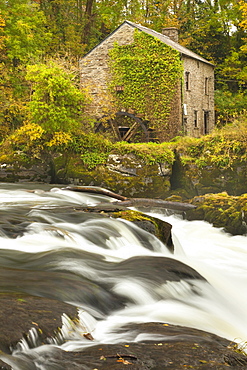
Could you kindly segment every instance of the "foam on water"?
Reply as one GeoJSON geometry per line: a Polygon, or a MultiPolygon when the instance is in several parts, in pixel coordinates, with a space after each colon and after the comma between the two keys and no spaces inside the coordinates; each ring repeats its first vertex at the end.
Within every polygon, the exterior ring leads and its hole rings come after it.
{"type": "MultiPolygon", "coordinates": [[[[126,221],[108,218],[92,218],[74,223],[59,211],[59,207],[78,205],[91,205],[112,200],[109,198],[55,188],[48,192],[36,191],[32,193],[18,190],[0,190],[0,207],[9,213],[18,209],[26,209],[25,214],[30,222],[25,228],[24,232],[15,238],[0,236],[1,249],[26,252],[37,255],[35,270],[38,263],[39,253],[58,251],[45,266],[46,271],[66,271],[101,284],[113,294],[125,301],[124,307],[107,315],[100,320],[93,316],[93,311],[80,310],[78,325],[64,316],[60,337],[50,339],[51,344],[59,345],[66,350],[79,350],[85,346],[101,343],[115,343],[123,341],[135,341],[152,338],[157,339],[155,335],[120,330],[126,323],[161,322],[192,327],[211,332],[232,340],[241,342],[247,340],[247,297],[245,293],[247,284],[247,236],[231,236],[203,221],[188,222],[178,217],[152,213],[152,215],[172,224],[173,239],[175,246],[175,252],[173,256],[158,239],[126,221]],[[192,280],[184,278],[177,281],[166,281],[157,283],[155,275],[145,279],[138,276],[126,276],[118,268],[120,263],[136,256],[137,265],[136,270],[147,267],[138,265],[138,258],[143,256],[172,258],[184,263],[194,269],[205,278],[205,281],[197,279],[192,280]],[[71,250],[85,253],[90,256],[89,260],[72,256],[63,258],[62,251],[71,250]],[[88,341],[84,335],[86,331],[92,334],[94,341],[88,341]],[[56,210],[55,214],[47,211],[52,207],[56,210]]],[[[30,351],[30,345],[22,339],[18,351],[30,351]]],[[[36,335],[32,329],[30,336],[34,342],[36,335]]]]}

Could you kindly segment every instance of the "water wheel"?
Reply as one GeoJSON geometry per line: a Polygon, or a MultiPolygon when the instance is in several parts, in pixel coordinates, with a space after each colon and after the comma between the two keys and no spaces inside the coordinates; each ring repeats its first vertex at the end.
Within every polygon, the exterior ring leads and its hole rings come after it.
{"type": "Polygon", "coordinates": [[[95,129],[96,134],[98,132],[105,133],[111,136],[114,141],[139,142],[146,142],[150,141],[150,131],[151,131],[148,127],[148,121],[143,120],[142,118],[138,117],[131,113],[125,112],[117,112],[114,119],[111,118],[106,120],[103,116],[96,124],[95,129]]]}

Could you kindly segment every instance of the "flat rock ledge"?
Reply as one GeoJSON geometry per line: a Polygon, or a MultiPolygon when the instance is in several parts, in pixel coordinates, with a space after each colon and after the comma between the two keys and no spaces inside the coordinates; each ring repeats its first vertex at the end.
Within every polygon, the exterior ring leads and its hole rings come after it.
{"type": "MultiPolygon", "coordinates": [[[[93,345],[80,352],[68,352],[55,348],[51,351],[47,351],[44,357],[43,369],[52,370],[100,370],[120,370],[124,369],[137,370],[190,369],[247,369],[247,356],[237,352],[235,344],[224,338],[196,329],[162,323],[145,323],[143,324],[133,324],[125,327],[120,330],[130,330],[136,334],[146,332],[159,335],[158,340],[153,341],[131,342],[112,344],[93,345]]],[[[27,353],[18,358],[10,356],[10,348],[14,348],[17,342],[33,327],[38,327],[45,344],[46,338],[54,335],[62,324],[61,316],[64,312],[73,319],[77,317],[77,309],[71,305],[50,299],[11,293],[2,293],[0,309],[1,324],[0,341],[0,356],[3,360],[0,364],[0,369],[4,370],[11,369],[36,369],[35,365],[31,363],[27,353]]]]}

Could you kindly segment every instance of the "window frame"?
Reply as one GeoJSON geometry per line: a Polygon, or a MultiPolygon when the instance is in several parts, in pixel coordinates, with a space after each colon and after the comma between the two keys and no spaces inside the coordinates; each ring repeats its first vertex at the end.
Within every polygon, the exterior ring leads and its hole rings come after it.
{"type": "Polygon", "coordinates": [[[198,110],[194,110],[194,128],[198,128],[198,110]]]}
{"type": "Polygon", "coordinates": [[[204,91],[205,95],[209,95],[209,78],[207,77],[205,77],[204,84],[204,91]]]}
{"type": "Polygon", "coordinates": [[[186,91],[190,91],[191,79],[191,73],[188,71],[186,71],[185,74],[185,87],[186,91]]]}

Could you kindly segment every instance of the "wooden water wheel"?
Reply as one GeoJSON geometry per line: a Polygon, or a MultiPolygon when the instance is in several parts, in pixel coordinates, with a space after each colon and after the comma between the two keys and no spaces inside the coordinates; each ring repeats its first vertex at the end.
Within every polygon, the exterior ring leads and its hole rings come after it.
{"type": "Polygon", "coordinates": [[[96,124],[95,127],[95,133],[99,132],[109,134],[114,141],[139,142],[150,142],[150,134],[152,130],[148,128],[148,121],[142,119],[142,118],[138,117],[131,113],[127,112],[121,112],[116,112],[114,120],[111,118],[106,120],[103,116],[96,124]]]}

